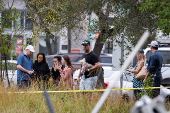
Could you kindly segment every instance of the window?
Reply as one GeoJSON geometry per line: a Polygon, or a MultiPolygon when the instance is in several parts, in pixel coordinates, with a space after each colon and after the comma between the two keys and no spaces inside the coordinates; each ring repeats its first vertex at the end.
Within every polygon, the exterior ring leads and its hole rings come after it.
{"type": "Polygon", "coordinates": [[[2,11],[1,15],[2,19],[1,17],[2,22],[2,26],[5,28],[12,28],[12,14],[9,10],[5,10],[3,11],[2,11]]]}
{"type": "MultiPolygon", "coordinates": [[[[15,63],[10,63],[7,61],[8,62],[7,65],[7,70],[14,70],[12,69],[16,70],[17,68],[17,64],[15,63]]],[[[5,70],[5,61],[3,60],[2,66],[3,64],[3,70],[5,70]]],[[[1,69],[1,64],[0,67],[1,69]]]]}
{"type": "Polygon", "coordinates": [[[46,56],[46,60],[49,67],[53,67],[54,63],[53,62],[53,58],[47,58],[46,56]]]}
{"type": "Polygon", "coordinates": [[[78,62],[78,61],[82,60],[82,57],[78,57],[74,62],[78,62]]]}
{"type": "Polygon", "coordinates": [[[20,28],[23,29],[24,27],[24,12],[20,12],[20,28]]]}
{"type": "Polygon", "coordinates": [[[29,13],[27,11],[26,16],[25,27],[28,31],[29,30],[33,29],[33,24],[30,17],[29,13]]]}
{"type": "Polygon", "coordinates": [[[100,57],[100,63],[112,63],[112,58],[110,57],[100,57]]]}
{"type": "MultiPolygon", "coordinates": [[[[163,57],[163,64],[170,64],[170,51],[163,51],[159,50],[160,54],[161,53],[163,57]]],[[[148,63],[150,57],[152,54],[151,50],[150,52],[149,50],[146,54],[146,57],[148,63]]]]}
{"type": "Polygon", "coordinates": [[[62,45],[62,50],[67,50],[67,45],[62,45]]]}
{"type": "Polygon", "coordinates": [[[112,53],[113,47],[113,41],[107,41],[105,44],[105,53],[112,53]]]}
{"type": "Polygon", "coordinates": [[[21,21],[20,24],[21,22],[20,26],[22,30],[24,27],[24,15],[25,17],[25,29],[27,30],[29,30],[33,29],[33,24],[30,18],[29,19],[29,15],[27,11],[25,16],[25,12],[23,10],[20,14],[21,21]]]}

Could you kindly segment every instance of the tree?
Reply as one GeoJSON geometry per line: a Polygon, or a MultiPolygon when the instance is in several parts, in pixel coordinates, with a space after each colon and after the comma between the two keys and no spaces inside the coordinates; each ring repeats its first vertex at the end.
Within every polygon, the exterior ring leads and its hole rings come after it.
{"type": "Polygon", "coordinates": [[[169,14],[170,10],[170,1],[168,0],[160,0],[162,1],[154,0],[145,0],[142,4],[140,8],[139,9],[143,12],[145,12],[150,11],[153,18],[158,17],[159,17],[159,21],[156,23],[158,26],[160,30],[162,30],[165,35],[169,35],[170,31],[170,12],[169,14]]]}
{"type": "MultiPolygon", "coordinates": [[[[31,12],[33,21],[40,20],[34,25],[38,25],[41,30],[47,34],[47,45],[48,43],[49,37],[54,39],[54,34],[53,36],[52,31],[56,31],[65,27],[68,28],[69,33],[70,33],[71,29],[79,27],[78,23],[93,12],[98,16],[98,19],[94,20],[96,25],[91,29],[95,32],[99,32],[100,34],[95,44],[94,50],[93,51],[99,56],[105,41],[109,38],[114,38],[118,43],[122,43],[119,38],[119,37],[116,38],[117,35],[125,37],[127,41],[129,41],[132,45],[132,46],[136,44],[139,38],[145,30],[147,30],[151,32],[151,38],[153,39],[155,35],[156,29],[157,31],[157,25],[154,23],[158,21],[158,17],[153,18],[153,17],[149,11],[143,12],[139,11],[138,7],[140,7],[142,2],[140,2],[137,0],[132,0],[128,1],[124,0],[73,0],[44,0],[29,0],[27,2],[31,12]],[[110,19],[110,15],[115,15],[111,17],[110,19]],[[111,25],[115,27],[113,27],[109,26],[111,25]]],[[[69,45],[71,45],[69,40],[69,45]]],[[[70,40],[70,38],[67,39],[70,40]]],[[[125,40],[124,43],[126,43],[125,40]]],[[[70,36],[69,34],[67,35],[70,36]]],[[[129,48],[131,47],[126,47],[129,48]]]]}
{"type": "MultiPolygon", "coordinates": [[[[49,55],[52,54],[56,54],[57,52],[57,38],[53,33],[57,32],[61,29],[65,27],[68,29],[68,52],[71,52],[71,31],[76,25],[77,21],[79,21],[82,16],[82,14],[80,10],[81,8],[81,4],[78,4],[81,2],[77,2],[73,0],[51,0],[28,0],[24,1],[26,2],[27,9],[29,10],[29,14],[30,14],[35,26],[36,26],[38,30],[46,33],[46,39],[47,51],[49,55]],[[52,53],[52,48],[50,44],[50,39],[52,39],[54,43],[54,50],[52,53]],[[76,9],[77,5],[79,9],[79,10],[76,9]],[[81,16],[79,16],[80,14],[81,16]]],[[[36,34],[38,33],[34,31],[35,33],[34,32],[35,37],[40,37],[36,34]]]]}
{"type": "MultiPolygon", "coordinates": [[[[154,37],[155,32],[157,28],[156,24],[154,23],[159,19],[157,18],[152,18],[152,16],[148,11],[146,12],[140,12],[138,8],[139,7],[141,6],[141,2],[140,2],[137,0],[132,0],[128,1],[124,0],[99,0],[97,1],[93,0],[91,1],[89,0],[88,6],[89,6],[88,9],[95,12],[96,15],[97,13],[98,19],[96,23],[97,23],[97,29],[100,34],[95,44],[94,50],[93,50],[98,56],[100,53],[104,43],[108,38],[113,38],[114,36],[114,40],[119,43],[122,43],[120,39],[119,40],[119,36],[117,40],[115,36],[120,35],[120,36],[123,35],[126,39],[128,41],[134,46],[137,42],[144,31],[146,30],[150,31],[152,35],[151,35],[150,39],[154,37]],[[110,22],[110,14],[115,15],[113,16],[112,17],[110,22]],[[110,25],[114,26],[113,28],[111,27],[110,26],[110,25]]],[[[124,41],[125,44],[126,46],[126,42],[124,41]]]]}
{"type": "Polygon", "coordinates": [[[13,7],[14,0],[12,1],[11,5],[7,8],[4,7],[5,5],[4,1],[2,0],[0,2],[0,11],[1,15],[2,15],[0,19],[1,19],[0,28],[0,56],[1,56],[0,59],[0,68],[1,66],[0,81],[2,82],[5,76],[3,75],[5,71],[5,73],[7,78],[9,88],[10,86],[10,82],[8,76],[7,64],[9,66],[10,66],[7,61],[7,57],[11,56],[15,56],[16,55],[13,51],[17,48],[15,48],[15,43],[13,42],[17,40],[16,39],[12,34],[16,34],[17,28],[16,29],[12,31],[12,33],[8,33],[8,30],[6,34],[5,32],[5,28],[11,28],[12,26],[12,22],[16,22],[17,19],[19,15],[18,11],[14,8],[13,7]],[[4,59],[4,63],[3,61],[4,59]]]}

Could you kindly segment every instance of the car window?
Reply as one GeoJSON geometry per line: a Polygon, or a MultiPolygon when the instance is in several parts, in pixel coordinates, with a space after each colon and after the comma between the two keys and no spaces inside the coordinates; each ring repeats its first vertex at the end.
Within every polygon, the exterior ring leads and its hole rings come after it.
{"type": "Polygon", "coordinates": [[[110,57],[100,57],[100,63],[112,63],[112,58],[110,57]]]}
{"type": "Polygon", "coordinates": [[[74,62],[79,62],[77,61],[82,60],[82,57],[78,57],[74,62]]]}
{"type": "MultiPolygon", "coordinates": [[[[110,57],[100,57],[100,63],[112,63],[112,58],[110,57]]],[[[81,57],[79,57],[74,61],[77,62],[83,58],[81,57]]]]}
{"type": "MultiPolygon", "coordinates": [[[[163,64],[170,64],[170,51],[163,51],[159,50],[160,54],[161,53],[163,57],[163,64]]],[[[150,52],[149,50],[146,54],[146,57],[148,63],[150,57],[152,54],[151,50],[150,52]]]]}
{"type": "Polygon", "coordinates": [[[16,70],[17,68],[17,64],[13,63],[9,63],[7,66],[7,70],[12,70],[12,69],[16,70]]]}
{"type": "MultiPolygon", "coordinates": [[[[14,70],[12,69],[16,70],[17,68],[17,64],[13,63],[7,63],[7,70],[14,70]]],[[[4,63],[3,64],[3,70],[5,70],[4,63]]],[[[1,65],[0,67],[1,69],[1,65]]]]}
{"type": "Polygon", "coordinates": [[[53,60],[53,58],[46,58],[47,63],[49,67],[52,67],[54,65],[53,60]]]}

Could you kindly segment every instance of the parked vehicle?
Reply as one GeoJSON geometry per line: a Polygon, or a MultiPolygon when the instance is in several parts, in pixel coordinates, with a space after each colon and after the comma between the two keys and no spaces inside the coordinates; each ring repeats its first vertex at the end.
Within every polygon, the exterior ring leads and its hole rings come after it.
{"type": "MultiPolygon", "coordinates": [[[[62,53],[64,54],[49,55],[46,56],[46,60],[48,64],[50,69],[51,69],[54,64],[53,65],[53,60],[54,56],[61,56],[68,55],[70,58],[72,64],[75,70],[82,68],[81,67],[81,65],[78,61],[82,59],[82,54],[84,53],[62,53]]],[[[102,66],[106,66],[111,69],[112,61],[112,56],[107,54],[101,54],[99,60],[102,66]]]]}
{"type": "MultiPolygon", "coordinates": [[[[162,74],[162,80],[160,88],[161,87],[170,87],[170,47],[160,47],[159,49],[159,53],[160,51],[163,57],[163,66],[161,70],[162,74]]],[[[123,78],[123,88],[133,88],[132,76],[131,74],[129,75],[124,73],[123,78]],[[126,79],[129,78],[131,79],[126,79]]],[[[165,88],[161,88],[160,91],[160,95],[163,95],[166,99],[170,100],[170,89],[165,88]]],[[[108,83],[112,82],[115,78],[115,77],[119,71],[116,71],[107,78],[104,78],[104,82],[107,83],[108,83]]],[[[147,63],[149,59],[152,54],[149,47],[144,50],[144,54],[146,55],[146,61],[147,63]]],[[[131,98],[132,98],[133,91],[131,90],[125,90],[121,93],[126,94],[131,98]]],[[[114,88],[120,88],[120,79],[115,82],[114,88]]]]}
{"type": "MultiPolygon", "coordinates": [[[[17,61],[15,60],[7,60],[7,64],[8,76],[9,80],[11,84],[11,85],[16,84],[17,84],[17,61]]],[[[3,69],[2,73],[4,76],[4,77],[3,81],[6,86],[8,85],[6,74],[5,69],[3,69]]],[[[2,63],[4,66],[5,62],[5,61],[3,61],[2,63]]]]}

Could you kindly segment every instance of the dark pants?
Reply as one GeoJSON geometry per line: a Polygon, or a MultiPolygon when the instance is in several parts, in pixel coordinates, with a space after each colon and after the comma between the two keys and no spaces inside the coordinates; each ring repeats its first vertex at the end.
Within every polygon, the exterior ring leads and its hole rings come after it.
{"type": "Polygon", "coordinates": [[[136,100],[139,100],[140,98],[140,94],[141,90],[134,90],[134,95],[136,100]]]}
{"type": "MultiPolygon", "coordinates": [[[[154,84],[153,87],[160,87],[161,81],[161,74],[160,76],[155,76],[154,78],[154,82],[153,80],[154,84]]],[[[154,97],[159,95],[160,93],[160,89],[153,89],[153,93],[155,93],[153,95],[154,97]]]]}
{"type": "Polygon", "coordinates": [[[28,80],[23,80],[17,79],[17,83],[18,89],[24,88],[25,87],[29,87],[31,84],[32,83],[28,80]]]}

